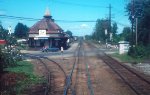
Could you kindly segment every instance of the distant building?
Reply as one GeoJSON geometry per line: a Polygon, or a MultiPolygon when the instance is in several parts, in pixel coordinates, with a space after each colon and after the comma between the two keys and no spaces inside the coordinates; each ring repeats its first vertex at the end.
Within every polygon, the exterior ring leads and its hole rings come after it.
{"type": "Polygon", "coordinates": [[[0,40],[0,45],[5,45],[7,42],[4,40],[0,40]]]}
{"type": "Polygon", "coordinates": [[[49,10],[47,9],[43,18],[44,19],[42,19],[36,23],[30,28],[29,35],[29,46],[32,47],[44,47],[46,46],[50,48],[57,47],[55,48],[60,48],[62,47],[67,48],[67,44],[68,36],[64,33],[62,28],[55,23],[54,20],[50,14],[49,10]]]}

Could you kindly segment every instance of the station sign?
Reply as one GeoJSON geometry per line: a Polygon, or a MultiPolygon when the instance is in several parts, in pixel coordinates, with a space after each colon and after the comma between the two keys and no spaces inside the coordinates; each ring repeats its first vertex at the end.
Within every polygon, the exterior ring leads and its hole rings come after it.
{"type": "Polygon", "coordinates": [[[46,30],[39,30],[39,36],[46,36],[46,30]]]}

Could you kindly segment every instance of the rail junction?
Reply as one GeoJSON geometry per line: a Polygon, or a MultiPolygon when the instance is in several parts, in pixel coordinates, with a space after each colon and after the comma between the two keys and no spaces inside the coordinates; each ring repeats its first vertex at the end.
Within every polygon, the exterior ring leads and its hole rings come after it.
{"type": "Polygon", "coordinates": [[[61,56],[57,58],[53,57],[49,57],[49,53],[41,54],[24,54],[25,57],[33,60],[31,62],[35,65],[35,69],[39,75],[43,76],[45,78],[46,82],[41,90],[42,91],[37,91],[32,93],[32,95],[34,94],[39,95],[150,95],[150,77],[143,74],[130,68],[127,66],[119,62],[107,55],[103,51],[96,47],[92,44],[88,42],[84,42],[83,40],[80,40],[78,44],[74,50],[69,53],[66,53],[66,54],[70,54],[70,56],[65,57],[65,53],[64,53],[63,57],[61,56]]]}

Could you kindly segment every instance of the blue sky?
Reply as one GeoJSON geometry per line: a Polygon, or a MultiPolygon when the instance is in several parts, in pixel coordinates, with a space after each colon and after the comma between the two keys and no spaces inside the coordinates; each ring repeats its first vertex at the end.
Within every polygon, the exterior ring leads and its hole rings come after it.
{"type": "MultiPolygon", "coordinates": [[[[51,14],[56,21],[55,22],[61,27],[65,30],[69,30],[73,32],[74,35],[81,36],[92,33],[95,25],[95,22],[75,22],[70,23],[57,21],[58,20],[85,21],[91,21],[89,20],[95,21],[99,18],[100,19],[108,17],[109,12],[108,7],[110,3],[112,6],[112,17],[113,21],[116,21],[118,25],[118,32],[120,33],[122,30],[124,26],[130,26],[129,19],[128,21],[128,16],[124,16],[128,13],[125,12],[125,8],[126,4],[129,0],[0,0],[0,15],[5,15],[21,17],[33,18],[38,19],[42,19],[44,14],[47,7],[49,8],[51,14]]],[[[12,32],[14,28],[18,22],[23,22],[21,23],[25,24],[30,27],[35,23],[38,21],[19,20],[15,19],[9,19],[0,17],[0,20],[5,28],[8,28],[8,26],[12,26],[12,32]]]]}

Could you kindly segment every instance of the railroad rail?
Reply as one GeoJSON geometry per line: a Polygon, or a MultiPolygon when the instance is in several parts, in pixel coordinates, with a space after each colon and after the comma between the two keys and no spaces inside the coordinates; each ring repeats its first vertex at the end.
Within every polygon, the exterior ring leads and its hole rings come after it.
{"type": "MultiPolygon", "coordinates": [[[[84,49],[83,41],[81,40],[78,46],[78,50],[77,48],[76,53],[74,53],[74,60],[75,58],[74,63],[72,69],[69,75],[68,76],[66,84],[67,83],[65,90],[64,88],[64,95],[68,95],[68,90],[71,89],[72,93],[71,91],[71,95],[76,95],[78,94],[77,89],[79,89],[78,87],[78,83],[79,85],[82,89],[86,89],[87,90],[86,93],[88,93],[90,95],[94,95],[94,92],[92,86],[91,79],[88,66],[86,59],[87,61],[84,49]],[[84,88],[83,84],[82,86],[80,82],[82,82],[78,80],[81,79],[83,81],[85,81],[87,85],[86,86],[88,87],[84,88]],[[79,74],[83,74],[81,73],[85,73],[85,75],[86,79],[82,79],[79,77],[79,74]],[[75,73],[74,77],[73,81],[74,79],[74,82],[71,82],[73,77],[73,73],[75,73]],[[75,67],[76,65],[76,72],[74,72],[75,67]],[[85,70],[81,70],[83,69],[85,68],[85,70]],[[81,61],[82,59],[83,61],[83,62],[81,61]]],[[[85,94],[83,91],[83,95],[85,94]]]]}
{"type": "Polygon", "coordinates": [[[52,77],[52,73],[48,67],[46,63],[47,62],[42,61],[44,60],[42,59],[47,60],[50,62],[51,62],[57,66],[58,66],[59,69],[63,72],[65,80],[66,78],[66,74],[64,70],[60,65],[58,65],[60,64],[55,61],[49,58],[43,56],[39,56],[31,54],[26,54],[23,56],[27,57],[38,60],[41,64],[42,62],[42,64],[44,67],[47,73],[46,79],[47,77],[46,81],[46,85],[44,93],[44,95],[50,95],[48,94],[52,92],[51,87],[52,87],[51,84],[52,86],[52,81],[50,80],[55,79],[52,77]]]}
{"type": "Polygon", "coordinates": [[[64,89],[64,95],[67,95],[68,94],[68,90],[71,89],[71,94],[74,95],[75,95],[75,89],[74,89],[71,87],[72,77],[75,67],[76,63],[78,63],[79,59],[79,54],[81,47],[81,40],[80,43],[79,43],[77,48],[76,49],[74,53],[74,62],[70,73],[69,74],[66,79],[66,85],[64,89]]]}
{"type": "Polygon", "coordinates": [[[86,55],[86,53],[84,49],[82,50],[83,52],[83,54],[85,62],[84,61],[86,68],[87,82],[88,88],[90,92],[90,95],[94,95],[94,92],[91,81],[91,76],[89,70],[88,60],[85,55],[86,55]]]}
{"type": "Polygon", "coordinates": [[[43,88],[45,88],[44,95],[48,95],[49,91],[50,91],[51,83],[52,83],[51,80],[52,76],[51,78],[51,72],[47,66],[45,62],[42,61],[42,59],[36,56],[32,56],[34,55],[30,56],[32,55],[28,56],[30,55],[25,55],[23,56],[29,57],[33,59],[35,59],[39,61],[41,64],[42,62],[42,64],[44,67],[47,73],[46,79],[47,77],[46,82],[46,87],[43,88]]]}
{"type": "Polygon", "coordinates": [[[33,59],[36,59],[40,61],[40,63],[42,63],[45,68],[46,69],[48,74],[47,79],[47,87],[45,89],[45,94],[43,95],[48,95],[49,91],[50,93],[50,89],[51,85],[50,87],[51,81],[48,79],[50,79],[50,75],[51,73],[47,65],[42,59],[47,60],[53,63],[59,67],[59,71],[60,70],[63,72],[65,80],[64,95],[67,95],[68,94],[68,90],[70,90],[72,94],[73,95],[75,95],[74,90],[71,86],[72,81],[72,77],[75,67],[75,66],[79,59],[78,60],[79,54],[81,43],[79,43],[77,48],[76,49],[74,53],[74,62],[71,70],[68,76],[65,71],[61,65],[58,65],[60,64],[51,59],[47,57],[38,55],[30,54],[24,54],[25,57],[29,57],[33,59]]]}
{"type": "Polygon", "coordinates": [[[101,55],[103,54],[100,55],[99,53],[99,57],[113,70],[119,77],[120,75],[120,77],[133,91],[138,95],[150,95],[150,85],[149,81],[139,75],[131,70],[131,69],[128,68],[117,61],[113,59],[109,56],[105,54],[101,55]]]}
{"type": "MultiPolygon", "coordinates": [[[[102,51],[101,50],[98,54],[97,52],[98,57],[102,59],[117,75],[133,90],[137,95],[150,95],[150,82],[149,78],[146,77],[148,76],[140,75],[142,73],[139,73],[139,72],[132,69],[125,65],[124,65],[111,57],[102,51]]],[[[93,47],[98,49],[98,48],[94,46],[89,43],[87,44],[89,44],[93,47]]]]}
{"type": "Polygon", "coordinates": [[[74,63],[73,63],[71,71],[70,72],[68,76],[65,71],[61,65],[58,65],[60,64],[51,59],[47,57],[38,55],[30,54],[24,54],[24,57],[29,57],[30,58],[39,60],[40,63],[42,63],[45,69],[45,71],[46,69],[48,74],[47,77],[47,85],[45,89],[45,94],[43,95],[48,95],[50,91],[51,83],[50,79],[51,77],[51,73],[52,73],[49,69],[47,65],[42,59],[47,60],[53,63],[60,68],[58,69],[61,70],[63,72],[65,80],[64,95],[67,95],[68,94],[68,90],[70,90],[72,94],[73,95],[75,95],[75,91],[71,86],[73,73],[76,65],[76,63],[78,63],[79,58],[78,60],[79,54],[81,43],[79,43],[77,48],[76,49],[74,53],[74,63]]]}

